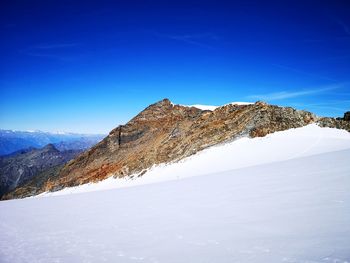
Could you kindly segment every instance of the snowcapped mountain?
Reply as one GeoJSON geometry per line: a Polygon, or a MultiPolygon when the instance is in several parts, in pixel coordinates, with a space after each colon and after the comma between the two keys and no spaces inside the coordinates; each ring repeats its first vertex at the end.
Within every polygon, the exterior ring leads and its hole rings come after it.
{"type": "Polygon", "coordinates": [[[39,196],[52,196],[119,188],[181,179],[183,178],[204,175],[216,174],[243,168],[278,162],[336,151],[350,150],[350,133],[344,130],[328,128],[322,128],[315,124],[311,124],[304,127],[274,133],[262,138],[249,138],[245,137],[211,147],[177,162],[156,165],[152,167],[142,176],[138,177],[138,173],[126,178],[115,178],[111,177],[102,181],[95,183],[86,184],[74,187],[68,187],[56,192],[47,192],[39,196]]]}
{"type": "MultiPolygon", "coordinates": [[[[4,199],[33,197],[0,202],[0,258],[3,263],[42,262],[162,262],[171,263],[204,262],[246,262],[250,263],[271,262],[301,263],[312,262],[349,262],[350,223],[350,132],[349,114],[337,119],[318,117],[309,112],[270,105],[262,102],[251,104],[230,104],[208,110],[200,107],[176,105],[165,99],[149,106],[126,124],[116,128],[98,144],[57,169],[53,169],[35,176],[28,182],[6,195],[4,199]]],[[[24,150],[23,155],[30,154],[24,150]]]]}
{"type": "Polygon", "coordinates": [[[191,106],[176,105],[165,99],[147,107],[125,125],[121,125],[112,130],[106,138],[68,163],[53,176],[45,178],[39,177],[16,189],[3,198],[25,197],[49,191],[55,191],[74,186],[101,181],[110,177],[121,178],[140,177],[149,172],[150,168],[156,165],[166,164],[182,160],[212,146],[245,137],[255,138],[262,137],[272,133],[302,127],[311,124],[316,124],[323,127],[334,127],[350,131],[350,123],[347,119],[320,118],[309,112],[297,110],[287,107],[280,107],[262,102],[251,103],[232,103],[210,110],[204,110],[191,106]]]}
{"type": "Polygon", "coordinates": [[[61,132],[57,132],[53,133],[38,131],[24,131],[4,130],[0,130],[0,155],[5,155],[10,154],[16,151],[21,150],[32,147],[39,148],[43,147],[48,144],[57,144],[56,146],[61,150],[84,150],[89,148],[95,144],[102,139],[105,135],[80,134],[61,132]],[[75,148],[78,146],[80,148],[75,148]]]}
{"type": "Polygon", "coordinates": [[[208,148],[179,162],[156,166],[140,177],[115,179],[110,178],[96,184],[92,183],[45,194],[41,197],[0,202],[0,258],[3,263],[42,262],[159,262],[176,263],[199,262],[246,262],[250,263],[273,262],[301,263],[308,262],[349,262],[350,223],[350,132],[332,128],[322,128],[315,124],[302,127],[273,133],[264,137],[247,138],[241,137],[229,142],[208,148]]]}

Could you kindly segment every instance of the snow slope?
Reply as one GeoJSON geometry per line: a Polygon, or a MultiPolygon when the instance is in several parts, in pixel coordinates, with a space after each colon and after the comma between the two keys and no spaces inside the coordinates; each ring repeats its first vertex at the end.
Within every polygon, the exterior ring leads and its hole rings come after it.
{"type": "Polygon", "coordinates": [[[162,165],[154,167],[141,177],[131,180],[130,178],[124,179],[116,179],[111,177],[101,182],[93,184],[86,184],[78,187],[66,188],[57,192],[40,194],[40,196],[49,196],[85,192],[118,188],[153,183],[163,181],[174,180],[187,177],[209,174],[267,163],[280,161],[327,152],[336,151],[344,149],[350,149],[350,133],[344,130],[333,129],[329,128],[322,128],[314,124],[305,127],[274,133],[262,138],[257,138],[251,139],[246,137],[224,144],[209,148],[179,162],[168,165],[162,165]]]}
{"type": "Polygon", "coordinates": [[[125,188],[43,198],[33,198],[0,202],[0,262],[164,262],[169,263],[242,262],[246,263],[265,262],[309,263],[320,262],[350,262],[350,151],[349,134],[342,131],[312,126],[273,134],[265,138],[249,139],[243,138],[234,142],[209,149],[182,162],[164,167],[155,168],[150,172],[163,171],[158,177],[173,173],[185,178],[175,181],[176,175],[169,176],[168,181],[125,188]],[[204,165],[203,171],[198,165],[204,165]]]}

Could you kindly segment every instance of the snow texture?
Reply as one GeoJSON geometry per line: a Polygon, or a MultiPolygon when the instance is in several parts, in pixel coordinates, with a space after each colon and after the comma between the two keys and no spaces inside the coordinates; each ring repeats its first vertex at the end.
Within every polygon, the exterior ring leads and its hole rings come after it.
{"type": "Polygon", "coordinates": [[[244,137],[234,141],[209,148],[176,163],[166,164],[153,167],[147,173],[140,177],[136,174],[132,176],[132,181],[130,178],[116,179],[112,177],[98,183],[92,183],[83,185],[76,187],[66,188],[57,192],[45,193],[38,196],[49,196],[112,189],[152,183],[171,180],[175,180],[183,178],[220,172],[267,163],[280,161],[322,153],[346,149],[350,149],[350,133],[344,130],[325,128],[313,124],[305,127],[274,133],[262,138],[256,138],[252,139],[244,137]]]}
{"type": "MultiPolygon", "coordinates": [[[[244,138],[206,150],[179,163],[154,168],[142,178],[130,181],[148,184],[131,187],[41,198],[33,198],[0,202],[0,262],[164,262],[169,263],[194,262],[245,262],[249,263],[262,262],[312,263],[317,262],[350,262],[350,134],[344,131],[310,126],[273,134],[263,138],[250,139],[244,138]],[[158,177],[168,176],[167,181],[159,182],[158,177]]],[[[123,183],[110,179],[109,184],[123,183]]]]}

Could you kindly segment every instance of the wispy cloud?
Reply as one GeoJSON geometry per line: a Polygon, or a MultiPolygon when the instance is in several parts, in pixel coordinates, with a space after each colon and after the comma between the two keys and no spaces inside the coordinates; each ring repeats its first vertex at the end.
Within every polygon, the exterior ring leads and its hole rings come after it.
{"type": "Polygon", "coordinates": [[[342,113],[346,111],[350,102],[350,100],[346,99],[345,100],[341,100],[331,101],[320,103],[294,103],[290,104],[290,106],[302,108],[317,109],[323,109],[336,111],[342,113]]]}
{"type": "Polygon", "coordinates": [[[77,43],[56,43],[54,44],[44,44],[31,47],[33,49],[39,49],[43,50],[54,49],[62,49],[74,47],[81,45],[77,43]]]}
{"type": "Polygon", "coordinates": [[[333,56],[320,58],[316,59],[309,60],[305,60],[305,62],[309,63],[313,63],[328,62],[336,62],[340,60],[340,61],[343,60],[348,60],[350,57],[350,55],[348,54],[344,54],[346,55],[333,56]]]}
{"type": "Polygon", "coordinates": [[[314,89],[308,89],[293,91],[283,91],[265,94],[260,94],[252,95],[247,97],[248,99],[257,100],[273,101],[278,100],[282,100],[286,99],[312,95],[319,94],[320,94],[338,89],[344,86],[344,84],[336,84],[334,85],[328,86],[320,88],[314,89]]]}
{"type": "Polygon", "coordinates": [[[215,41],[219,39],[219,37],[211,33],[195,34],[176,35],[172,35],[162,34],[155,32],[152,34],[158,37],[165,38],[172,40],[183,42],[188,44],[211,49],[215,47],[207,43],[208,42],[215,40],[215,41]]]}
{"type": "Polygon", "coordinates": [[[344,99],[340,100],[330,101],[322,103],[318,103],[310,104],[312,106],[322,106],[337,105],[345,105],[343,104],[349,105],[350,101],[350,99],[344,99]]]}
{"type": "Polygon", "coordinates": [[[348,35],[350,35],[350,28],[346,25],[348,24],[346,24],[342,21],[338,19],[338,20],[335,21],[343,28],[344,32],[348,35]]]}
{"type": "Polygon", "coordinates": [[[326,76],[316,74],[312,73],[302,70],[287,66],[279,64],[271,64],[275,67],[286,70],[300,74],[308,76],[325,80],[333,81],[337,81],[336,79],[330,78],[326,76]]]}
{"type": "Polygon", "coordinates": [[[47,58],[52,59],[63,61],[69,61],[73,59],[74,58],[70,55],[64,54],[68,51],[80,45],[81,44],[75,43],[53,43],[49,44],[42,44],[28,47],[18,51],[28,56],[39,57],[47,58]]]}
{"type": "Polygon", "coordinates": [[[37,57],[39,57],[51,59],[63,61],[69,61],[73,59],[71,58],[73,57],[60,55],[48,54],[41,53],[29,52],[24,53],[28,56],[37,57]]]}

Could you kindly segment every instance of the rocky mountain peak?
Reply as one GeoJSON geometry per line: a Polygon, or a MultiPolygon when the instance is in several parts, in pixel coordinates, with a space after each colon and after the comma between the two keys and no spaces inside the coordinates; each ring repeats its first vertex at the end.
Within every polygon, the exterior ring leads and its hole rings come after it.
{"type": "Polygon", "coordinates": [[[148,110],[165,109],[163,110],[171,109],[174,105],[169,99],[165,98],[161,100],[148,106],[149,107],[146,107],[144,111],[148,110]]]}
{"type": "Polygon", "coordinates": [[[151,106],[154,105],[152,106],[158,105],[156,106],[162,107],[172,105],[172,102],[167,98],[165,98],[151,105],[151,106]]]}
{"type": "Polygon", "coordinates": [[[51,152],[59,152],[59,150],[53,145],[55,144],[49,143],[51,144],[47,144],[44,148],[43,146],[42,151],[51,152]]]}
{"type": "Polygon", "coordinates": [[[274,132],[300,127],[317,122],[322,126],[342,128],[350,131],[350,122],[328,118],[319,118],[310,112],[297,110],[289,107],[280,107],[259,101],[253,104],[229,104],[219,107],[212,111],[208,110],[202,110],[198,108],[172,104],[169,99],[164,99],[149,106],[124,125],[119,126],[111,131],[109,135],[96,145],[69,162],[49,180],[43,181],[39,184],[33,183],[18,189],[14,192],[14,196],[24,196],[35,189],[35,193],[58,190],[65,187],[78,185],[102,180],[110,176],[120,177],[141,176],[153,165],[177,161],[213,145],[225,142],[242,136],[261,137],[274,132]]]}
{"type": "Polygon", "coordinates": [[[262,101],[256,101],[255,104],[258,105],[263,106],[267,106],[268,104],[266,102],[262,101]]]}

